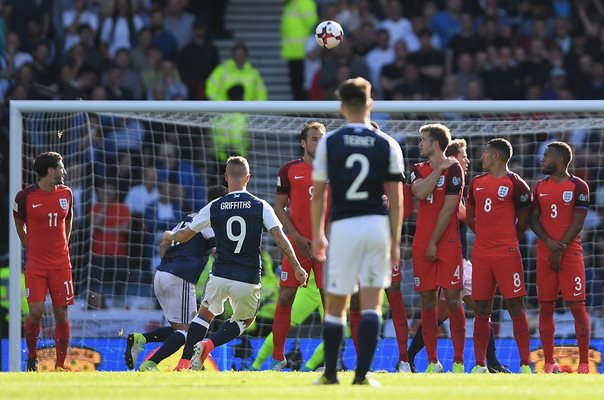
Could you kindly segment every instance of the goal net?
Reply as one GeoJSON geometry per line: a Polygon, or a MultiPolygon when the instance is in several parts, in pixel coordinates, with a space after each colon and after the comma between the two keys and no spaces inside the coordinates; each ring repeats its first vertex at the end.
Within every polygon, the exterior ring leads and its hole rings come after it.
{"type": "MultiPolygon", "coordinates": [[[[124,370],[125,335],[132,331],[143,332],[167,324],[153,294],[153,274],[159,262],[159,242],[162,232],[175,226],[185,214],[199,210],[206,202],[206,190],[210,185],[223,184],[224,161],[229,154],[245,155],[251,163],[252,178],[247,190],[273,204],[278,167],[302,154],[298,135],[305,122],[316,120],[324,123],[329,131],[342,125],[336,102],[197,103],[193,102],[83,102],[12,102],[11,143],[11,200],[21,188],[37,181],[32,166],[35,157],[46,150],[62,153],[68,173],[65,182],[74,192],[75,216],[70,246],[76,303],[69,311],[72,339],[68,358],[75,369],[124,370]]],[[[575,155],[571,171],[589,183],[592,203],[582,234],[586,271],[587,307],[592,320],[592,348],[603,352],[604,324],[603,318],[604,234],[601,215],[604,208],[603,128],[604,116],[593,103],[581,110],[575,103],[571,109],[539,102],[498,103],[494,102],[376,102],[372,118],[401,144],[406,166],[420,161],[417,129],[427,122],[441,122],[449,126],[454,137],[467,139],[471,178],[481,171],[480,155],[488,139],[505,136],[515,147],[509,166],[532,186],[542,177],[539,161],[548,142],[561,139],[572,145],[575,155]]],[[[277,296],[281,255],[268,238],[264,247],[263,296],[258,321],[246,339],[240,339],[213,354],[218,369],[248,367],[270,329],[277,296]]],[[[527,305],[532,337],[533,362],[540,362],[535,275],[535,236],[528,231],[521,245],[528,293],[527,305]]],[[[419,319],[419,299],[413,290],[411,243],[415,228],[415,212],[404,225],[402,293],[409,317],[410,334],[414,335],[419,319]]],[[[286,347],[291,356],[307,360],[320,340],[322,322],[317,309],[300,326],[292,327],[286,347]]],[[[500,361],[516,367],[517,353],[510,320],[500,296],[496,298],[493,317],[500,361]]],[[[389,307],[384,308],[384,326],[373,369],[392,371],[399,357],[389,307]]],[[[20,334],[19,299],[20,289],[11,291],[11,312],[10,369],[23,371],[27,350],[20,334]]],[[[39,340],[41,368],[54,368],[54,317],[48,300],[39,340]]],[[[557,303],[556,324],[557,345],[574,344],[574,321],[564,302],[557,303]]],[[[447,369],[453,355],[446,322],[440,330],[439,355],[447,369]]],[[[23,269],[19,241],[11,226],[11,272],[23,269]]],[[[472,315],[468,310],[466,363],[473,366],[472,315]]],[[[355,366],[354,348],[348,340],[342,360],[347,367],[355,366]]],[[[415,361],[419,370],[426,362],[422,352],[415,361]]],[[[21,284],[11,273],[11,288],[21,284]]],[[[200,296],[207,270],[197,288],[200,296]]],[[[157,346],[151,342],[141,357],[157,346]]],[[[474,237],[468,232],[469,253],[474,237]]]]}

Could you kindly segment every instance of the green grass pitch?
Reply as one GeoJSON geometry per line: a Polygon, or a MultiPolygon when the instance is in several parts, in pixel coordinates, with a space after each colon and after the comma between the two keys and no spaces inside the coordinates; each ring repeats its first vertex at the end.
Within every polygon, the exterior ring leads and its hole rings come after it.
{"type": "Polygon", "coordinates": [[[442,400],[474,399],[483,400],[515,400],[524,399],[547,400],[571,399],[576,400],[591,400],[604,399],[604,375],[479,375],[454,375],[449,373],[436,375],[414,374],[373,374],[372,376],[382,384],[381,388],[351,386],[352,372],[339,374],[341,384],[336,386],[311,386],[312,381],[318,377],[319,373],[275,372],[189,372],[128,373],[122,372],[47,373],[0,373],[0,399],[29,399],[42,400],[51,399],[72,400],[105,399],[115,400],[140,398],[170,400],[193,399],[239,400],[276,399],[288,400],[303,399],[308,400],[331,399],[399,399],[410,400],[419,399],[442,400]]]}

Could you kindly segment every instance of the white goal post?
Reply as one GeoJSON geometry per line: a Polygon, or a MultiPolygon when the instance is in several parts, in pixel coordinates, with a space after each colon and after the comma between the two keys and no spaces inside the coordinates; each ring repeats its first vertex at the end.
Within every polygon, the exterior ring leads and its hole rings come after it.
{"type": "MultiPolygon", "coordinates": [[[[10,170],[9,205],[13,201],[18,191],[22,189],[23,168],[30,169],[30,165],[23,165],[23,113],[63,113],[67,112],[116,113],[203,113],[239,112],[260,115],[328,115],[332,118],[339,113],[339,101],[319,102],[315,101],[217,102],[182,101],[10,101],[10,170]]],[[[581,120],[584,115],[589,115],[596,121],[590,127],[604,128],[604,101],[579,101],[375,101],[372,112],[396,114],[398,119],[414,121],[410,126],[436,121],[428,118],[415,121],[415,115],[419,114],[428,116],[446,113],[469,115],[500,115],[514,113],[525,115],[532,113],[572,114],[575,121],[581,120]]],[[[21,277],[22,267],[21,246],[13,222],[9,226],[9,257],[10,267],[9,290],[10,317],[9,328],[9,371],[21,371],[21,277]]],[[[9,207],[9,220],[13,221],[12,207],[9,207]]],[[[404,135],[417,134],[417,129],[413,132],[409,130],[404,135]]],[[[558,125],[559,121],[549,121],[558,125]]],[[[438,119],[447,123],[446,119],[438,119]]]]}

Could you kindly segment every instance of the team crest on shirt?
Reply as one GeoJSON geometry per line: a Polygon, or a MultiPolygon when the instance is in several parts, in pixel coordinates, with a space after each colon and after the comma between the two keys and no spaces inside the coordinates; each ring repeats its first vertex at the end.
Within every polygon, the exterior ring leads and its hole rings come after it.
{"type": "Polygon", "coordinates": [[[67,210],[68,206],[68,200],[65,198],[60,198],[59,201],[59,203],[62,209],[67,210]]]}
{"type": "Polygon", "coordinates": [[[436,186],[441,187],[444,185],[445,180],[445,176],[443,175],[441,175],[438,180],[436,184],[436,186]]]}
{"type": "Polygon", "coordinates": [[[417,287],[421,286],[420,285],[420,278],[418,277],[414,277],[414,285],[417,287]]]}
{"type": "Polygon", "coordinates": [[[508,194],[509,190],[510,189],[506,186],[500,186],[498,190],[498,196],[503,198],[504,197],[508,194]]]}
{"type": "Polygon", "coordinates": [[[284,271],[282,271],[281,274],[281,280],[283,281],[287,281],[288,276],[288,272],[284,271]]]}
{"type": "Polygon", "coordinates": [[[572,199],[573,195],[573,192],[571,191],[564,191],[562,195],[562,198],[565,203],[569,203],[572,199]]]}

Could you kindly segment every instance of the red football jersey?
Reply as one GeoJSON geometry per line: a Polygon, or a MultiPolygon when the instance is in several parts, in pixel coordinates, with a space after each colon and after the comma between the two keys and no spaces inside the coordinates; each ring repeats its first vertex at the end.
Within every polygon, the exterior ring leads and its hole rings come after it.
{"type": "Polygon", "coordinates": [[[531,192],[529,187],[521,177],[511,171],[501,178],[497,178],[488,173],[477,176],[471,182],[468,194],[467,204],[473,207],[475,211],[475,231],[476,237],[473,251],[491,256],[496,255],[508,255],[512,252],[518,251],[518,243],[516,231],[516,210],[529,207],[531,203],[531,192]]]}
{"type": "Polygon", "coordinates": [[[105,214],[103,225],[97,229],[94,230],[92,240],[92,252],[97,255],[118,256],[127,256],[127,243],[128,239],[126,234],[119,230],[118,227],[130,223],[130,213],[128,207],[122,203],[110,203],[105,205],[98,203],[93,206],[92,213],[92,217],[101,212],[105,206],[104,216],[105,214]]]}
{"type": "MultiPolygon", "coordinates": [[[[463,191],[464,181],[464,175],[460,164],[455,164],[445,170],[439,178],[433,192],[424,200],[419,200],[415,237],[414,235],[413,246],[423,248],[427,248],[434,229],[446,195],[461,195],[463,191]]],[[[459,222],[456,214],[454,214],[437,244],[439,246],[452,246],[459,247],[460,243],[459,222]]],[[[411,184],[418,179],[425,179],[433,170],[428,161],[413,165],[411,172],[411,184]]]]}
{"type": "Polygon", "coordinates": [[[403,183],[403,194],[404,198],[403,205],[404,210],[403,211],[403,221],[407,220],[413,211],[414,207],[413,197],[410,185],[405,183],[404,185],[403,183]]]}
{"type": "Polygon", "coordinates": [[[55,191],[49,192],[41,189],[37,183],[27,187],[19,192],[16,196],[13,208],[13,215],[25,222],[27,233],[26,256],[26,268],[31,266],[35,268],[64,268],[70,265],[70,258],[65,226],[65,219],[72,216],[73,202],[73,196],[70,188],[64,185],[57,185],[55,191]]]}
{"type": "Polygon", "coordinates": [[[313,195],[314,189],[312,178],[312,165],[307,163],[302,159],[297,159],[285,164],[280,168],[277,183],[277,194],[286,194],[289,198],[289,211],[290,217],[295,227],[300,234],[308,238],[312,238],[312,226],[310,201],[313,195]]]}
{"type": "MultiPolygon", "coordinates": [[[[573,214],[576,212],[587,213],[589,205],[589,188],[585,181],[572,175],[569,179],[559,183],[548,177],[541,180],[537,183],[534,190],[532,207],[538,208],[541,212],[540,221],[548,237],[554,240],[561,240],[571,224],[573,220],[573,214]]],[[[546,244],[542,240],[538,239],[538,252],[542,255],[548,256],[552,253],[546,244]]],[[[582,251],[582,244],[578,235],[567,247],[577,251],[582,251]]]]}

